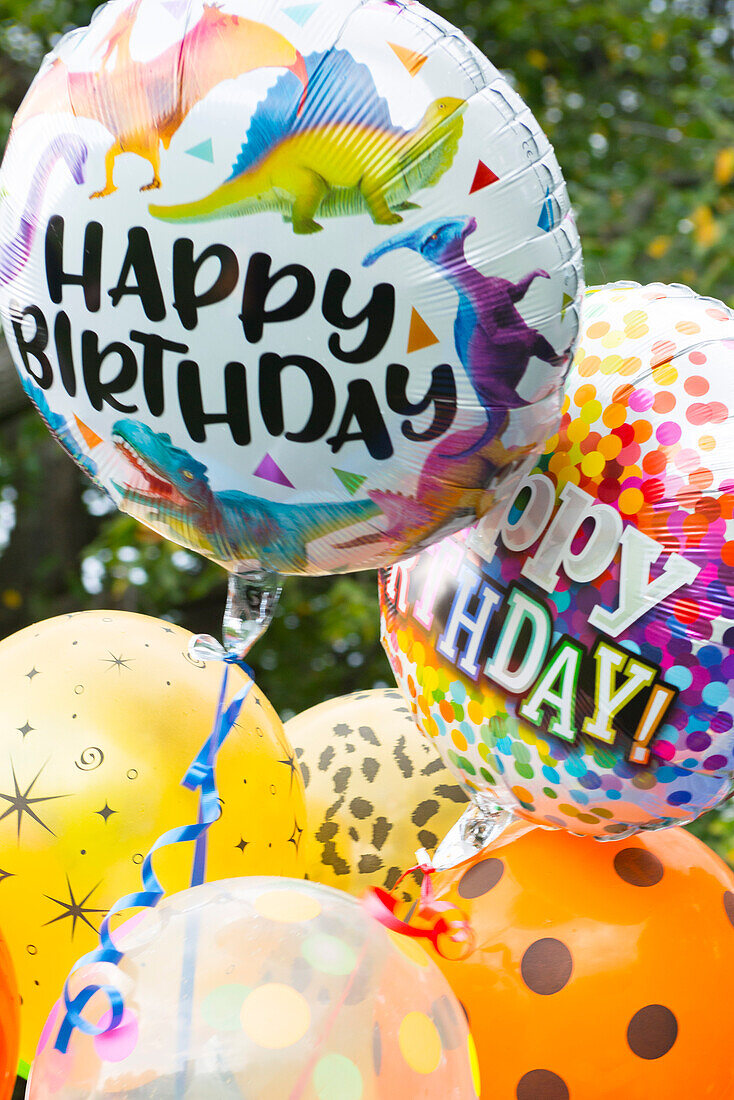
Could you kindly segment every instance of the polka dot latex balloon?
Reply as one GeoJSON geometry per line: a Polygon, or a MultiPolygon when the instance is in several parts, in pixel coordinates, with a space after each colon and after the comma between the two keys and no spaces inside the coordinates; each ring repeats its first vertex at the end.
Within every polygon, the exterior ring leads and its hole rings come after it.
{"type": "MultiPolygon", "coordinates": [[[[57,1049],[61,1008],[54,1009],[40,1042],[29,1085],[28,1100],[99,1100],[110,1097],[167,1100],[180,1097],[255,1100],[391,1100],[400,1095],[418,1100],[472,1100],[480,1094],[476,1053],[463,1013],[443,976],[417,944],[385,930],[346,894],[309,882],[254,877],[209,884],[168,898],[123,930],[124,956],[118,969],[105,964],[80,969],[71,986],[113,982],[125,999],[121,1025],[95,1038],[76,1029],[65,1053],[57,1049]]],[[[86,1010],[90,1020],[103,1019],[107,1001],[97,993],[86,1010]]]]}
{"type": "MultiPolygon", "coordinates": [[[[118,898],[140,889],[143,860],[153,844],[165,831],[197,821],[199,793],[185,789],[180,782],[211,732],[222,678],[222,665],[189,656],[190,631],[151,617],[121,612],[94,611],[62,616],[30,626],[0,642],[0,852],[0,896],[2,927],[17,971],[22,1001],[21,1058],[30,1062],[44,1022],[72,965],[82,955],[97,947],[101,920],[118,898]]],[[[223,813],[208,833],[206,869],[208,879],[248,874],[297,875],[302,867],[305,814],[301,777],[277,714],[257,686],[246,699],[236,725],[222,747],[217,775],[223,813]]],[[[191,882],[193,845],[179,843],[157,853],[154,867],[168,893],[185,887],[191,882]]],[[[230,670],[230,696],[246,683],[243,672],[230,670]]]]}
{"type": "Polygon", "coordinates": [[[734,1065],[730,1055],[734,1033],[734,1014],[722,986],[734,966],[734,874],[710,849],[682,828],[657,831],[603,846],[560,830],[529,829],[517,822],[502,839],[465,863],[431,876],[438,899],[463,909],[474,930],[476,950],[461,962],[439,957],[426,948],[444,972],[467,1014],[475,1037],[483,1080],[491,1082],[491,1095],[505,1100],[687,1100],[734,1095],[734,1065]]]}
{"type": "MultiPolygon", "coordinates": [[[[465,809],[467,796],[422,734],[401,694],[396,689],[361,692],[329,700],[298,715],[286,723],[285,732],[297,755],[305,781],[308,821],[304,843],[306,877],[360,896],[371,886],[392,889],[401,874],[416,863],[415,854],[418,848],[434,849],[465,809]]],[[[417,896],[418,886],[410,875],[400,886],[404,896],[417,896]]]]}
{"type": "Polygon", "coordinates": [[[471,536],[463,532],[382,575],[383,640],[397,678],[423,729],[467,788],[535,822],[607,839],[691,820],[727,797],[734,787],[734,439],[732,430],[730,369],[734,348],[734,312],[681,286],[623,284],[590,290],[585,298],[580,345],[567,383],[561,423],[538,461],[531,459],[514,496],[488,513],[471,536]]]}

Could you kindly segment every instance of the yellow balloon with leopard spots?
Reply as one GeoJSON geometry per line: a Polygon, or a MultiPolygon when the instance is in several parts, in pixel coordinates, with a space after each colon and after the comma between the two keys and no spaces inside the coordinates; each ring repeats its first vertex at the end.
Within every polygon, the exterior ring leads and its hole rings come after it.
{"type": "MultiPolygon", "coordinates": [[[[393,689],[361,692],[329,700],[287,721],[285,731],[296,752],[305,780],[308,823],[305,848],[307,877],[358,896],[374,885],[392,889],[401,872],[415,864],[415,851],[421,847],[432,850],[462,814],[468,799],[431,746],[424,740],[400,692],[393,689]]],[[[418,896],[418,885],[409,877],[403,883],[405,898],[418,896]]]]}
{"type": "MultiPolygon", "coordinates": [[[[222,664],[200,662],[188,656],[189,632],[162,620],[121,612],[85,612],[40,622],[0,642],[0,907],[3,929],[17,971],[22,999],[21,1058],[30,1062],[42,1027],[75,960],[98,945],[98,927],[105,913],[121,896],[140,889],[142,862],[150,847],[167,830],[197,821],[198,796],[179,783],[210,733],[222,677],[222,664]]],[[[253,687],[220,753],[217,776],[223,814],[208,832],[207,880],[262,874],[296,876],[301,873],[305,813],[302,779],[279,719],[258,686],[253,687]]],[[[155,870],[168,894],[185,888],[191,881],[193,844],[178,844],[154,856],[155,870]]],[[[231,694],[244,684],[244,674],[236,667],[230,674],[231,694]]]]}

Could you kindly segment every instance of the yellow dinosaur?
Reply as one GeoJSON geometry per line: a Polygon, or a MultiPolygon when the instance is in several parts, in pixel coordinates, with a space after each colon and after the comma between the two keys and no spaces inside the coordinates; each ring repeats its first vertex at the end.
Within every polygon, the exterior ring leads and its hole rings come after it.
{"type": "Polygon", "coordinates": [[[462,131],[465,100],[446,96],[432,102],[413,131],[393,127],[386,101],[378,96],[369,70],[341,49],[305,57],[308,86],[303,98],[289,73],[280,78],[254,113],[242,149],[229,178],[209,195],[195,201],[174,205],[151,204],[151,215],[172,222],[197,221],[269,210],[282,212],[296,233],[312,233],[322,229],[314,217],[368,212],[378,225],[402,222],[400,211],[416,206],[408,200],[413,192],[434,185],[452,164],[462,131]]]}

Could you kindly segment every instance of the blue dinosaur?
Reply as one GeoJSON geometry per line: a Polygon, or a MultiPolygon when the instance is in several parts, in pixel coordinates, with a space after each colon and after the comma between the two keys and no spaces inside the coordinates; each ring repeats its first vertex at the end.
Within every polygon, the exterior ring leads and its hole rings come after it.
{"type": "Polygon", "coordinates": [[[155,432],[137,420],[119,420],[113,427],[113,443],[143,482],[142,486],[113,483],[127,505],[145,509],[147,515],[182,533],[189,543],[223,563],[256,559],[263,565],[280,572],[305,571],[308,564],[307,544],[332,532],[382,515],[381,509],[371,501],[349,501],[341,503],[280,504],[237,491],[214,492],[211,488],[206,467],[183,449],[173,444],[168,434],[155,432]]]}
{"type": "Polygon", "coordinates": [[[536,278],[550,278],[546,271],[538,269],[527,275],[516,284],[501,277],[484,275],[468,263],[464,253],[465,239],[478,228],[475,217],[456,217],[447,219],[435,219],[416,229],[400,233],[372,249],[364,258],[363,265],[369,266],[386,253],[399,248],[409,248],[437,267],[458,293],[459,304],[454,327],[456,352],[486,413],[487,427],[483,435],[467,450],[452,457],[463,457],[476,453],[501,432],[509,409],[523,406],[529,403],[516,392],[532,355],[556,367],[563,361],[549,342],[539,331],[527,325],[514,304],[522,300],[536,278]]]}
{"type": "Polygon", "coordinates": [[[41,388],[34,384],[32,380],[26,376],[20,374],[20,380],[24,390],[36,408],[39,414],[49,430],[73,459],[103,492],[107,492],[97,476],[97,465],[86,453],[81,450],[76,439],[70,430],[67,419],[51,409],[41,388]]]}

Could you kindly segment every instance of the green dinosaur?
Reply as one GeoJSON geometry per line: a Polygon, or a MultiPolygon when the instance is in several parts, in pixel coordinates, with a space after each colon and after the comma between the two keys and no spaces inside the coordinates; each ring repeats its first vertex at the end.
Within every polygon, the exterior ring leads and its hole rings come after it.
{"type": "Polygon", "coordinates": [[[151,204],[149,210],[156,218],[173,222],[196,221],[267,211],[280,211],[298,233],[312,233],[321,229],[314,216],[335,216],[368,212],[376,224],[393,224],[403,221],[399,211],[416,207],[409,197],[418,190],[435,185],[454,160],[463,128],[464,100],[446,96],[432,102],[414,130],[394,128],[386,101],[378,96],[370,71],[343,49],[306,56],[307,93],[290,72],[280,78],[252,117],[246,141],[228,179],[207,196],[191,202],[174,205],[151,204]]]}
{"type": "Polygon", "coordinates": [[[113,442],[133,471],[132,484],[113,483],[123,499],[125,510],[140,512],[140,518],[164,524],[191,547],[224,564],[254,560],[280,573],[308,572],[307,544],[332,532],[380,516],[382,510],[371,501],[348,501],[340,503],[281,504],[236,491],[214,492],[210,486],[206,467],[187,452],[173,444],[168,434],[155,432],[135,420],[120,420],[113,426],[113,442]]]}

